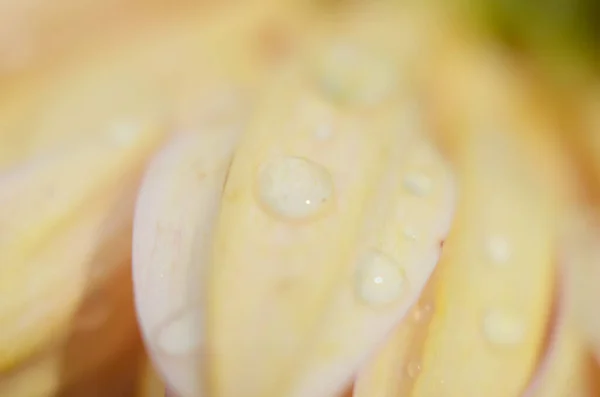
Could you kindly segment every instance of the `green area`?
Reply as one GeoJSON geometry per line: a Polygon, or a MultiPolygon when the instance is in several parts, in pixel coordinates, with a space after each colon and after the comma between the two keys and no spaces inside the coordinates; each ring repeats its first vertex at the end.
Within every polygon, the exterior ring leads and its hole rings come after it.
{"type": "Polygon", "coordinates": [[[582,67],[598,71],[600,56],[600,0],[462,0],[467,7],[467,11],[474,12],[486,28],[512,46],[520,50],[531,52],[549,62],[556,67],[582,67]]]}

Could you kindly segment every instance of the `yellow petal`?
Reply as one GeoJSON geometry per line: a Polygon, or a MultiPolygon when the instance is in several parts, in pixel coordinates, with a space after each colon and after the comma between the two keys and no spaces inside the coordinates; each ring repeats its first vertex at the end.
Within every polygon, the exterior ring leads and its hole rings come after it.
{"type": "Polygon", "coordinates": [[[419,302],[411,311],[408,317],[395,329],[390,337],[371,359],[356,378],[353,397],[393,397],[409,395],[415,380],[419,375],[422,368],[421,355],[423,347],[427,337],[429,325],[435,311],[435,308],[432,303],[434,291],[440,280],[434,274],[420,298],[419,302]]]}
{"type": "Polygon", "coordinates": [[[504,58],[495,53],[452,48],[449,44],[451,56],[439,60],[440,72],[436,94],[437,110],[441,116],[441,126],[453,148],[460,180],[461,201],[449,239],[445,243],[443,260],[447,264],[440,267],[441,284],[437,291],[434,304],[436,308],[422,358],[423,368],[411,396],[416,397],[437,395],[454,396],[473,395],[490,397],[516,395],[523,391],[537,363],[541,351],[553,298],[555,256],[554,252],[562,184],[554,154],[545,143],[549,134],[548,125],[528,102],[504,58]]]}
{"type": "Polygon", "coordinates": [[[315,331],[329,293],[353,253],[365,201],[369,200],[373,184],[380,179],[389,156],[390,131],[377,120],[361,124],[349,117],[343,117],[326,107],[337,130],[329,143],[319,140],[315,133],[318,126],[311,118],[301,124],[300,104],[308,99],[300,81],[284,81],[275,87],[262,105],[254,124],[242,138],[231,167],[222,203],[222,209],[216,232],[216,242],[209,284],[208,327],[212,364],[212,392],[217,396],[265,396],[276,392],[276,383],[285,381],[311,333],[315,331]]]}
{"type": "Polygon", "coordinates": [[[37,164],[28,164],[8,175],[4,175],[2,194],[3,205],[0,214],[5,228],[1,244],[0,295],[11,298],[0,301],[0,322],[4,331],[0,334],[0,368],[10,367],[48,342],[57,338],[79,301],[91,274],[97,279],[111,273],[111,269],[124,262],[130,254],[132,210],[140,172],[146,158],[160,140],[161,134],[149,129],[140,133],[136,140],[123,147],[97,141],[87,145],[73,147],[71,152],[55,155],[37,164]]]}
{"type": "Polygon", "coordinates": [[[584,339],[578,330],[572,318],[568,318],[562,326],[551,359],[538,387],[530,396],[535,397],[590,397],[598,395],[600,391],[598,383],[598,375],[584,339]]]}
{"type": "MultiPolygon", "coordinates": [[[[341,390],[369,352],[392,328],[415,302],[437,261],[439,247],[450,222],[453,204],[453,180],[421,127],[416,126],[412,98],[406,87],[399,87],[391,96],[375,97],[369,93],[369,103],[355,102],[347,108],[316,83],[310,69],[301,64],[282,71],[269,88],[252,125],[243,137],[233,161],[224,195],[209,286],[208,317],[209,342],[214,366],[210,381],[216,396],[327,395],[341,390]],[[352,330],[359,324],[373,325],[355,335],[352,330]],[[416,242],[409,241],[413,232],[417,234],[416,242]]],[[[357,39],[355,31],[342,39],[360,60],[372,54],[372,37],[357,39]]],[[[331,51],[338,39],[311,45],[323,51],[331,51]]],[[[361,95],[368,85],[355,86],[348,95],[361,95]]],[[[389,62],[394,68],[399,60],[382,57],[378,61],[389,62]]],[[[343,80],[335,84],[351,84],[353,80],[343,80]]],[[[368,74],[359,76],[372,83],[368,74]]]]}
{"type": "Polygon", "coordinates": [[[200,358],[204,349],[205,339],[204,312],[206,296],[206,274],[212,252],[213,234],[226,176],[241,127],[233,123],[222,126],[201,126],[199,130],[178,135],[161,150],[149,165],[138,197],[135,216],[133,246],[133,278],[136,295],[136,305],[142,332],[146,339],[147,347],[168,384],[181,394],[197,396],[202,395],[203,379],[199,374],[205,366],[204,360],[200,358]]]}

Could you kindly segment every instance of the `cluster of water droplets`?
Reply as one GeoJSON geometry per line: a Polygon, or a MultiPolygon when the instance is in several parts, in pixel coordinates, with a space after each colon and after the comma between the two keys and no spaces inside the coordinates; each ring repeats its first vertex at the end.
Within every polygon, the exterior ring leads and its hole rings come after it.
{"type": "MultiPolygon", "coordinates": [[[[507,307],[495,307],[488,310],[483,314],[482,325],[483,332],[487,340],[494,345],[514,345],[519,343],[524,340],[526,330],[524,321],[518,313],[518,311],[507,307]]],[[[509,266],[513,255],[513,251],[512,246],[508,238],[502,235],[495,234],[488,236],[485,247],[487,259],[487,262],[496,266],[509,266]]]]}
{"type": "MultiPolygon", "coordinates": [[[[336,194],[336,182],[327,167],[307,157],[282,156],[268,159],[258,169],[256,179],[256,196],[262,209],[271,215],[283,220],[292,221],[309,221],[325,216],[335,208],[336,194]]],[[[396,70],[393,64],[379,57],[371,56],[355,47],[345,45],[334,47],[319,65],[317,79],[318,83],[317,87],[321,89],[321,98],[332,103],[342,103],[354,106],[374,106],[385,101],[396,88],[396,70]]],[[[367,304],[376,305],[388,304],[402,297],[407,287],[406,271],[395,257],[374,248],[361,257],[357,265],[355,289],[358,298],[367,304]]],[[[434,180],[429,175],[416,169],[407,170],[403,178],[404,194],[417,199],[430,195],[434,189],[434,180]]],[[[326,115],[319,121],[314,121],[313,136],[306,138],[318,141],[327,141],[335,135],[343,135],[344,131],[337,131],[332,123],[335,115],[326,115]]],[[[406,240],[415,241],[419,238],[418,229],[420,225],[406,224],[403,229],[406,240]]]]}
{"type": "MultiPolygon", "coordinates": [[[[257,173],[257,198],[262,208],[271,215],[283,220],[299,221],[315,219],[325,216],[335,208],[336,192],[336,182],[327,167],[309,158],[290,156],[267,159],[257,173]]],[[[319,80],[324,93],[336,101],[343,99],[348,102],[372,105],[384,100],[390,93],[381,87],[394,87],[393,68],[384,67],[380,60],[363,61],[358,52],[346,47],[336,50],[323,66],[323,73],[319,80]],[[375,79],[367,73],[368,66],[379,75],[375,79]],[[361,70],[352,69],[363,66],[361,70]],[[341,68],[343,73],[336,72],[341,68]]],[[[373,248],[360,257],[356,267],[355,292],[359,300],[371,306],[387,305],[399,300],[407,293],[408,286],[407,273],[400,262],[387,253],[373,248]]],[[[504,307],[494,307],[482,314],[481,325],[482,334],[489,343],[495,345],[514,345],[522,341],[525,333],[524,322],[516,312],[504,307]]],[[[426,198],[434,192],[436,178],[418,169],[409,169],[403,176],[402,184],[405,194],[415,200],[426,198]]],[[[508,265],[513,254],[510,242],[506,237],[499,235],[490,235],[485,244],[487,262],[496,265],[508,265]]],[[[318,141],[326,141],[338,134],[343,135],[343,131],[336,131],[330,117],[315,125],[312,138],[318,141]]],[[[417,323],[429,321],[433,314],[433,305],[428,303],[417,306],[412,313],[412,320],[417,323]]],[[[404,224],[403,233],[406,240],[416,242],[419,238],[419,224],[404,224]]],[[[406,375],[413,380],[422,370],[421,362],[412,360],[405,366],[406,375]]]]}

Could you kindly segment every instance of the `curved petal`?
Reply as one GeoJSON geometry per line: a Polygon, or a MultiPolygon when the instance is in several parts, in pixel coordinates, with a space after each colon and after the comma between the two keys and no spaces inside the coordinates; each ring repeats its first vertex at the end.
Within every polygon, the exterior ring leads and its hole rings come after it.
{"type": "MultiPolygon", "coordinates": [[[[211,393],[218,397],[249,396],[328,396],[342,391],[360,365],[416,302],[439,258],[440,244],[448,230],[454,207],[454,181],[448,168],[414,114],[413,93],[401,85],[389,92],[403,61],[387,57],[391,51],[398,55],[398,47],[387,51],[369,45],[371,37],[362,40],[350,35],[350,47],[343,46],[318,71],[318,83],[298,69],[283,71],[269,87],[253,123],[237,150],[223,198],[223,208],[217,229],[214,260],[209,283],[208,328],[211,353],[211,393]]],[[[378,26],[377,33],[390,32],[378,26]]]]}
{"type": "Polygon", "coordinates": [[[385,344],[359,372],[354,386],[353,397],[391,397],[408,396],[422,368],[420,356],[428,334],[428,329],[436,307],[432,304],[435,290],[440,284],[439,278],[434,274],[420,298],[419,302],[413,309],[410,314],[395,330],[385,344]]]}
{"type": "Polygon", "coordinates": [[[536,370],[533,374],[529,384],[523,393],[521,397],[552,396],[561,396],[570,391],[569,384],[573,377],[581,377],[582,364],[584,364],[585,351],[581,343],[581,339],[577,337],[565,295],[565,285],[559,275],[557,283],[556,298],[554,304],[554,309],[549,324],[544,351],[540,359],[536,370]],[[566,366],[572,366],[577,368],[576,372],[566,366]]]}
{"type": "Polygon", "coordinates": [[[209,258],[214,224],[219,209],[223,187],[239,131],[236,126],[222,126],[206,126],[197,132],[178,135],[157,155],[148,168],[137,201],[134,224],[133,251],[133,273],[137,311],[145,340],[155,362],[169,384],[186,397],[203,396],[200,381],[200,357],[204,341],[203,311],[205,287],[205,272],[209,258]]]}
{"type": "Polygon", "coordinates": [[[565,256],[568,297],[572,299],[575,319],[589,343],[596,356],[600,360],[600,319],[596,316],[590,314],[596,312],[600,296],[598,289],[598,282],[600,278],[600,231],[597,214],[589,208],[580,204],[570,219],[571,223],[567,226],[565,256]]]}
{"type": "Polygon", "coordinates": [[[447,45],[436,65],[438,69],[430,99],[434,102],[442,133],[447,134],[447,142],[451,143],[460,181],[461,200],[451,235],[445,243],[443,260],[439,268],[442,283],[436,291],[434,303],[437,310],[432,320],[421,358],[422,368],[411,395],[415,397],[437,395],[454,396],[473,395],[504,397],[521,393],[531,378],[541,355],[554,295],[556,259],[553,254],[558,231],[563,182],[557,157],[547,138],[551,131],[551,124],[543,113],[533,109],[528,96],[501,54],[455,42],[447,45]]]}
{"type": "Polygon", "coordinates": [[[376,188],[378,192],[369,203],[363,216],[365,223],[355,247],[354,257],[357,261],[348,267],[327,308],[315,341],[310,347],[310,355],[302,365],[292,395],[298,397],[335,395],[347,387],[356,371],[402,320],[422,297],[423,291],[439,260],[443,243],[449,231],[455,208],[455,191],[453,175],[448,166],[436,151],[424,132],[411,126],[414,141],[392,143],[397,147],[403,147],[402,151],[392,157],[381,183],[376,188]],[[373,278],[381,275],[367,270],[383,257],[373,255],[374,250],[380,255],[384,253],[394,260],[395,264],[402,267],[407,285],[406,292],[399,301],[384,307],[379,300],[380,291],[373,290],[373,278]],[[427,179],[431,185],[431,191],[420,191],[427,179]]]}
{"type": "Polygon", "coordinates": [[[8,369],[49,342],[64,335],[66,324],[75,311],[91,279],[101,278],[126,261],[129,257],[131,216],[136,186],[144,164],[162,138],[162,130],[142,129],[129,143],[122,145],[109,140],[89,140],[82,144],[77,144],[42,158],[37,158],[0,176],[0,292],[0,296],[11,297],[0,301],[0,369],[8,369]],[[71,281],[66,284],[62,281],[66,278],[71,281]]]}

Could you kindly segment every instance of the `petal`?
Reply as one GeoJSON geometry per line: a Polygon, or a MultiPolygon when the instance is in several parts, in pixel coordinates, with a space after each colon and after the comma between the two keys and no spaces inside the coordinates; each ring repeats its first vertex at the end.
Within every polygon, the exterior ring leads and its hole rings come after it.
{"type": "Polygon", "coordinates": [[[0,335],[0,368],[9,368],[47,343],[63,336],[67,322],[74,313],[90,278],[101,278],[129,259],[131,215],[138,178],[146,159],[161,139],[162,133],[144,129],[126,146],[116,145],[112,142],[92,140],[40,159],[36,159],[0,177],[0,224],[0,295],[11,299],[0,300],[0,321],[3,331],[0,335]],[[66,277],[70,283],[63,283],[66,277]]]}
{"type": "MultiPolygon", "coordinates": [[[[454,207],[454,183],[450,171],[423,129],[416,125],[411,92],[403,89],[390,96],[370,97],[375,103],[354,102],[348,109],[315,88],[308,76],[293,68],[280,73],[269,87],[252,125],[242,140],[233,162],[224,195],[222,212],[218,222],[213,266],[209,282],[208,333],[212,362],[210,384],[214,396],[328,396],[343,389],[372,349],[376,347],[416,302],[439,258],[440,244],[448,230],[454,207]]],[[[358,45],[357,57],[371,55],[369,39],[350,43],[358,45]]],[[[387,53],[373,50],[378,55],[387,53]]]]}
{"type": "Polygon", "coordinates": [[[568,395],[575,392],[582,393],[577,395],[587,396],[594,385],[588,377],[588,356],[586,347],[575,326],[570,306],[565,296],[565,287],[563,278],[559,277],[557,292],[557,297],[549,326],[544,352],[533,375],[529,384],[521,397],[548,397],[568,395]]]}
{"type": "Polygon", "coordinates": [[[169,384],[185,396],[201,396],[200,364],[204,338],[203,318],[206,271],[211,251],[213,228],[220,205],[222,190],[240,128],[234,125],[220,126],[206,126],[193,133],[180,134],[161,151],[148,167],[136,206],[133,243],[133,272],[137,310],[144,337],[155,362],[169,384]]]}
{"type": "Polygon", "coordinates": [[[353,397],[395,397],[409,395],[416,379],[422,369],[421,354],[427,335],[429,326],[435,312],[435,308],[432,304],[436,287],[440,285],[440,279],[434,274],[421,296],[418,304],[412,309],[410,314],[396,329],[380,350],[371,358],[358,374],[354,389],[353,397]]]}
{"type": "Polygon", "coordinates": [[[584,336],[588,341],[596,356],[600,359],[600,319],[596,316],[590,314],[596,312],[600,298],[598,290],[598,282],[600,278],[600,233],[596,211],[580,203],[574,210],[566,228],[564,252],[568,296],[572,301],[575,321],[582,331],[584,336]]]}
{"type": "Polygon", "coordinates": [[[445,242],[443,259],[439,268],[441,283],[435,294],[436,310],[422,354],[422,369],[411,395],[415,397],[436,395],[455,396],[469,395],[502,396],[518,395],[525,387],[533,373],[543,350],[554,295],[556,259],[553,254],[558,232],[564,186],[560,166],[560,156],[547,138],[552,132],[547,116],[533,109],[525,90],[501,54],[475,49],[462,45],[449,45],[444,57],[438,60],[435,90],[430,98],[435,105],[441,129],[456,161],[462,198],[449,239],[445,242]]]}

